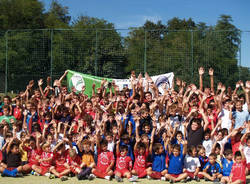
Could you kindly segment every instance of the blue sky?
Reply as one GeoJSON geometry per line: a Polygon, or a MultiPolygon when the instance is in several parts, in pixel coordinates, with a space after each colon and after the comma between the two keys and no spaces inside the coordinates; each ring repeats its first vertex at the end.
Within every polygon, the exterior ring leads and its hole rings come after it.
{"type": "MultiPolygon", "coordinates": [[[[77,16],[84,15],[100,18],[102,18],[110,22],[114,23],[115,27],[119,29],[125,29],[125,28],[141,26],[148,20],[155,22],[161,20],[164,24],[170,19],[174,17],[185,18],[191,18],[196,22],[204,22],[208,25],[215,25],[220,15],[223,14],[231,15],[233,19],[233,23],[238,28],[244,31],[250,31],[250,0],[178,0],[57,0],[63,5],[68,7],[73,20],[77,18],[77,16]]],[[[244,66],[250,67],[250,32],[246,33],[244,32],[242,36],[241,55],[241,65],[244,66]]],[[[42,0],[48,9],[50,0],[42,0]]]]}

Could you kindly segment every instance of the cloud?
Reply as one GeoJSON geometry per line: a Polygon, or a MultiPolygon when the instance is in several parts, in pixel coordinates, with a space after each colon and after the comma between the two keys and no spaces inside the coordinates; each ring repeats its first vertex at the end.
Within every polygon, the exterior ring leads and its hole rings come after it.
{"type": "Polygon", "coordinates": [[[131,16],[123,18],[126,20],[122,21],[120,18],[120,21],[116,23],[115,22],[116,28],[125,29],[131,27],[137,27],[141,26],[148,20],[152,22],[156,23],[160,20],[162,20],[161,16],[157,15],[134,15],[136,16],[131,16]]]}

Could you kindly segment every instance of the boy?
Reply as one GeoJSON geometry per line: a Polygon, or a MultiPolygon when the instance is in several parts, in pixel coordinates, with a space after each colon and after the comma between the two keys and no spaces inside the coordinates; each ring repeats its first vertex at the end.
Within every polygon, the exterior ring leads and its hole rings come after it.
{"type": "MultiPolygon", "coordinates": [[[[106,178],[104,179],[110,180],[113,173],[112,169],[114,165],[115,161],[115,159],[113,153],[107,150],[108,143],[107,140],[101,140],[103,141],[99,142],[99,136],[97,139],[97,148],[98,156],[97,167],[92,170],[92,173],[96,176],[102,178],[106,178]]],[[[98,133],[97,133],[98,135],[100,134],[98,133]]]]}
{"type": "Polygon", "coordinates": [[[0,172],[1,172],[3,176],[18,177],[22,177],[22,171],[23,169],[21,165],[21,153],[20,155],[18,140],[14,138],[12,138],[10,142],[9,142],[6,150],[7,156],[7,160],[6,158],[7,164],[7,168],[5,168],[1,166],[0,168],[0,172]]]}
{"type": "Polygon", "coordinates": [[[211,180],[209,181],[219,182],[219,179],[222,178],[221,169],[220,165],[216,162],[217,155],[215,153],[211,153],[209,156],[209,162],[204,166],[203,170],[204,171],[200,173],[205,177],[205,180],[211,180]]]}
{"type": "Polygon", "coordinates": [[[246,172],[245,174],[246,167],[246,163],[245,156],[243,151],[243,147],[241,147],[240,150],[235,153],[235,162],[232,167],[230,178],[231,184],[246,184],[246,172]]]}
{"type": "Polygon", "coordinates": [[[222,167],[222,173],[223,177],[221,179],[221,183],[229,183],[230,181],[229,177],[230,175],[233,163],[233,154],[232,150],[229,149],[225,150],[224,154],[225,156],[225,158],[223,157],[221,161],[223,169],[222,167]]]}
{"type": "MultiPolygon", "coordinates": [[[[65,144],[66,138],[65,140],[58,143],[55,147],[53,151],[53,159],[55,162],[55,167],[51,167],[50,171],[57,177],[61,179],[62,181],[66,181],[68,178],[65,176],[68,175],[70,173],[70,169],[65,167],[66,160],[68,155],[68,150],[65,150],[65,144]]],[[[51,176],[50,179],[53,179],[53,176],[51,176]]]]}
{"type": "Polygon", "coordinates": [[[117,159],[116,162],[116,168],[114,174],[115,174],[115,178],[118,182],[122,182],[122,177],[126,177],[128,180],[132,182],[137,180],[138,177],[136,176],[131,177],[132,163],[132,159],[128,156],[127,155],[128,151],[128,147],[126,146],[125,145],[120,147],[119,145],[120,141],[117,141],[116,150],[117,159]]]}
{"type": "Polygon", "coordinates": [[[181,142],[183,145],[183,152],[181,152],[181,148],[180,145],[176,144],[175,144],[172,149],[170,145],[170,148],[168,148],[169,164],[168,172],[165,176],[170,182],[171,183],[181,181],[181,180],[186,178],[188,175],[187,173],[183,173],[184,158],[186,154],[187,150],[187,141],[183,141],[181,142]]]}

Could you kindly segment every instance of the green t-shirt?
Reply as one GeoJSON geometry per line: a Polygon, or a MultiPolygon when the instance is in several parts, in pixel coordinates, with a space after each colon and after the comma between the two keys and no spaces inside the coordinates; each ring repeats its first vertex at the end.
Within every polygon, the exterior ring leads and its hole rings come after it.
{"type": "Polygon", "coordinates": [[[10,129],[12,129],[12,127],[11,118],[12,120],[13,118],[16,123],[16,118],[13,116],[8,116],[2,115],[4,116],[0,116],[0,122],[1,124],[4,119],[9,125],[10,129]]]}

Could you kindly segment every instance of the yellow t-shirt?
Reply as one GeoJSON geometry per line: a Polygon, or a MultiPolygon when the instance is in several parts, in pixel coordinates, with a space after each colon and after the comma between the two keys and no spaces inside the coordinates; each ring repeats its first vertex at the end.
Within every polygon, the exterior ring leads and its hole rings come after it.
{"type": "MultiPolygon", "coordinates": [[[[22,145],[21,143],[19,147],[19,148],[21,155],[21,161],[23,162],[28,161],[28,155],[27,151],[23,150],[22,145]]],[[[27,146],[29,145],[24,145],[27,146]]]]}
{"type": "Polygon", "coordinates": [[[93,163],[94,163],[94,158],[92,154],[88,153],[89,154],[83,154],[82,158],[82,162],[86,164],[87,168],[88,167],[93,163]]]}

